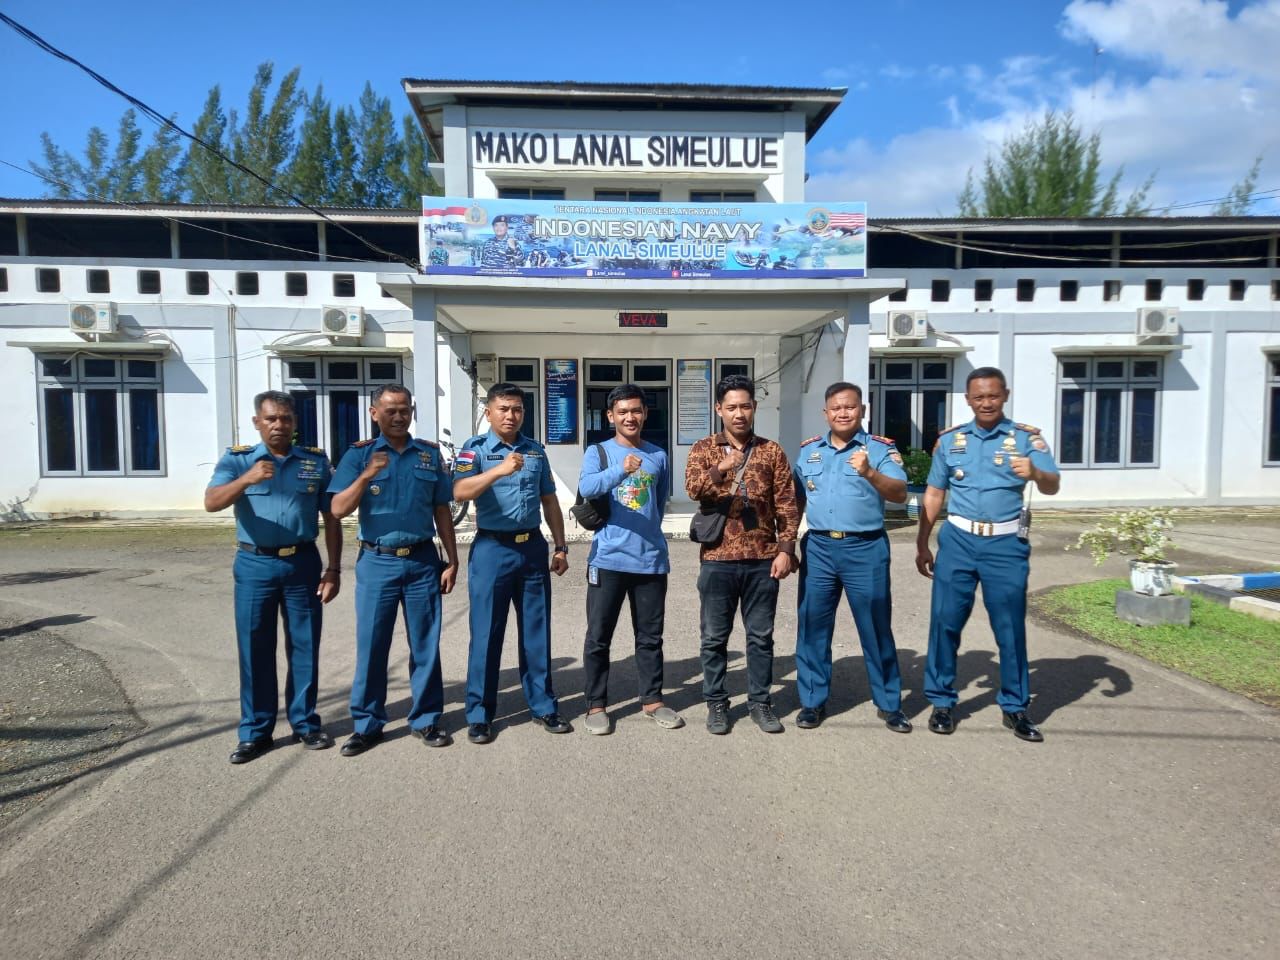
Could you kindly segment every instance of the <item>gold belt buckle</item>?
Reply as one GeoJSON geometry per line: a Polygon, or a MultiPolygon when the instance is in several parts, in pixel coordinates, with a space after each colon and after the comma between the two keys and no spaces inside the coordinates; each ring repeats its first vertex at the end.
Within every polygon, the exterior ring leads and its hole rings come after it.
{"type": "Polygon", "coordinates": [[[395,556],[400,557],[406,557],[412,552],[412,548],[408,547],[398,547],[395,551],[395,556]]]}
{"type": "Polygon", "coordinates": [[[296,554],[297,550],[297,546],[292,546],[288,547],[280,548],[277,555],[279,557],[287,557],[296,554]]]}
{"type": "Polygon", "coordinates": [[[838,540],[844,539],[846,533],[842,531],[828,531],[830,538],[838,540]]]}
{"type": "Polygon", "coordinates": [[[520,533],[515,535],[514,542],[518,544],[522,544],[526,542],[530,539],[530,533],[520,533]]]}

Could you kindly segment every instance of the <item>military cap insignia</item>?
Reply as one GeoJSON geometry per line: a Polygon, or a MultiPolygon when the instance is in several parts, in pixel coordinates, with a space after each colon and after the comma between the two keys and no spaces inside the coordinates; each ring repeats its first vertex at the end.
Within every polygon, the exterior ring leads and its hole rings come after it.
{"type": "Polygon", "coordinates": [[[250,444],[244,444],[233,446],[228,448],[228,452],[233,453],[244,453],[254,449],[254,445],[250,444]]]}

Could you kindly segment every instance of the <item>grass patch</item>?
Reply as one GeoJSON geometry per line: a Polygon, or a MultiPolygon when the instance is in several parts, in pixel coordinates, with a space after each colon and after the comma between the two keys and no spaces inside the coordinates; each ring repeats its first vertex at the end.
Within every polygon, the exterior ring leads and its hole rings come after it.
{"type": "Polygon", "coordinates": [[[1270,705],[1280,707],[1280,623],[1256,618],[1191,595],[1191,626],[1140,627],[1120,620],[1115,616],[1115,591],[1129,586],[1128,580],[1112,579],[1056,588],[1031,598],[1033,609],[1097,640],[1270,705]]]}

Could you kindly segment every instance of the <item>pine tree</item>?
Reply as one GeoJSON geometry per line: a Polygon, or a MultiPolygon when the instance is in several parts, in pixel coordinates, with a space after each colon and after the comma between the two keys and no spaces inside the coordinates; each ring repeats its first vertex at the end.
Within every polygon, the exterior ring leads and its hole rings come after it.
{"type": "Polygon", "coordinates": [[[389,99],[375,94],[370,83],[366,83],[359,100],[359,112],[355,132],[359,154],[356,185],[357,203],[362,206],[385,207],[394,205],[398,194],[392,171],[400,165],[401,144],[397,135],[389,99]]]}
{"type": "Polygon", "coordinates": [[[359,160],[354,133],[356,122],[354,111],[349,107],[340,107],[334,112],[333,134],[333,173],[330,203],[336,206],[355,206],[359,203],[356,185],[356,178],[359,160]]]}
{"type": "MultiPolygon", "coordinates": [[[[986,158],[980,185],[976,185],[971,169],[964,189],[957,200],[961,217],[1086,217],[1109,216],[1121,212],[1118,197],[1123,167],[1103,186],[1100,175],[1100,135],[1096,132],[1086,137],[1076,125],[1072,113],[1058,114],[1049,110],[1039,122],[1031,121],[1022,132],[1005,139],[998,159],[986,158]]],[[[1154,174],[1126,200],[1122,212],[1129,217],[1148,212],[1146,199],[1154,174]]]]}
{"type": "Polygon", "coordinates": [[[138,155],[141,132],[137,126],[135,110],[129,109],[121,116],[113,159],[104,171],[103,179],[109,188],[104,195],[107,199],[123,201],[137,201],[145,198],[140,189],[140,177],[141,173],[138,155]]]}
{"type": "MultiPolygon", "coordinates": [[[[230,125],[231,156],[238,164],[251,170],[267,181],[277,183],[285,169],[294,149],[294,122],[303,97],[297,91],[299,68],[294,67],[281,81],[268,107],[267,100],[274,70],[273,63],[265,62],[258,66],[250,91],[243,126],[233,112],[230,125]]],[[[266,186],[261,180],[233,167],[230,174],[233,203],[256,205],[287,202],[287,198],[266,186]]]]}
{"type": "MultiPolygon", "coordinates": [[[[184,186],[188,199],[194,203],[216,204],[233,202],[229,172],[231,168],[221,158],[198,143],[191,142],[186,153],[184,186]]],[[[228,145],[227,140],[228,118],[222,108],[220,87],[216,84],[209,92],[203,109],[192,130],[195,135],[224,154],[228,145]]]]}
{"type": "Polygon", "coordinates": [[[1213,209],[1210,215],[1215,216],[1244,216],[1248,214],[1254,202],[1252,195],[1255,190],[1260,171],[1263,156],[1259,155],[1243,179],[1232,186],[1226,199],[1213,209]]]}
{"type": "Polygon", "coordinates": [[[181,200],[186,173],[178,134],[168,127],[158,126],[150,143],[139,160],[139,190],[141,199],[154,202],[177,202],[181,200]]]}
{"type": "Polygon", "coordinates": [[[332,190],[333,145],[332,105],[324,98],[322,86],[317,86],[314,94],[308,98],[296,151],[289,169],[288,179],[292,192],[305,202],[312,204],[324,204],[329,202],[332,190]]]}
{"type": "Polygon", "coordinates": [[[413,115],[406,115],[402,118],[401,163],[392,170],[397,192],[395,201],[398,206],[418,210],[423,196],[438,196],[443,191],[428,170],[429,151],[427,141],[413,115]]]}

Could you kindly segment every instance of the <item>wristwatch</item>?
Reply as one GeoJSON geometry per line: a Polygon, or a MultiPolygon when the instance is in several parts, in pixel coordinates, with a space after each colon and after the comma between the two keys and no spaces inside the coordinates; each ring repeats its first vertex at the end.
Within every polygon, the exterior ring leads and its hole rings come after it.
{"type": "Polygon", "coordinates": [[[569,551],[567,544],[559,544],[554,547],[554,553],[567,555],[569,551]]]}

